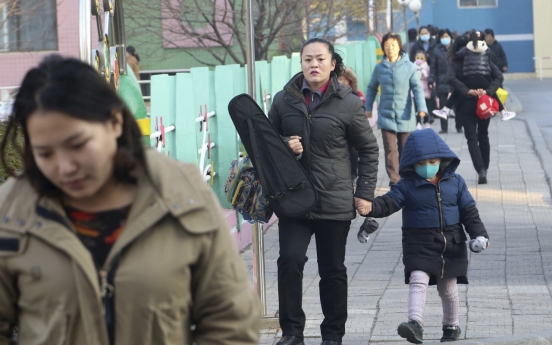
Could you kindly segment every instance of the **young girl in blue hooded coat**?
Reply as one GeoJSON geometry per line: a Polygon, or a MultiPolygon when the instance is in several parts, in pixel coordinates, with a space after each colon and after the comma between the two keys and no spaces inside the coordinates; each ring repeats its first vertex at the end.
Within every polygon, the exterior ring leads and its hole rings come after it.
{"type": "Polygon", "coordinates": [[[402,178],[384,195],[373,199],[371,212],[365,216],[379,218],[388,216],[402,209],[403,225],[402,229],[403,261],[405,268],[405,283],[409,284],[409,321],[399,324],[398,334],[410,342],[419,344],[423,342],[423,315],[428,285],[436,285],[442,301],[443,311],[443,335],[441,342],[458,340],[461,332],[458,319],[458,295],[457,284],[468,284],[467,275],[468,261],[465,230],[470,236],[470,249],[475,252],[480,252],[488,247],[488,234],[479,216],[479,212],[462,176],[455,173],[460,161],[438,134],[431,129],[425,129],[411,133],[406,141],[400,163],[399,171],[402,178]]]}

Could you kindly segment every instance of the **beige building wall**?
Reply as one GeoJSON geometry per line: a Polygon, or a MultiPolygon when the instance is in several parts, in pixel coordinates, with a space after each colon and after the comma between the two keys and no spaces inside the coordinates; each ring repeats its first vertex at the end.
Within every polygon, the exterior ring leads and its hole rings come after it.
{"type": "MultiPolygon", "coordinates": [[[[552,77],[552,22],[550,19],[552,12],[552,0],[533,0],[534,30],[535,54],[536,57],[542,57],[542,77],[552,77]]],[[[536,76],[539,77],[540,69],[539,61],[538,58],[535,62],[535,68],[536,76]]]]}

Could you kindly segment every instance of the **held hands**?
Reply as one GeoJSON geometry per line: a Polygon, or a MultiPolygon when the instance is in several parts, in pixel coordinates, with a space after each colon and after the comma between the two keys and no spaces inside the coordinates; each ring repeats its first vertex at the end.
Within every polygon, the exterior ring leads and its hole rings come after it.
{"type": "Polygon", "coordinates": [[[485,95],[486,95],[486,91],[483,89],[470,89],[467,94],[475,97],[479,97],[485,95]]]}
{"type": "Polygon", "coordinates": [[[294,154],[298,155],[302,153],[303,151],[303,147],[300,140],[301,140],[301,137],[297,136],[291,136],[289,141],[288,142],[287,141],[288,145],[293,152],[294,154]]]}
{"type": "Polygon", "coordinates": [[[469,247],[471,251],[475,253],[479,253],[488,248],[490,244],[487,238],[486,238],[482,236],[479,236],[469,241],[469,247]]]}
{"type": "Polygon", "coordinates": [[[372,209],[372,202],[359,198],[354,197],[354,201],[356,210],[358,211],[360,215],[364,216],[370,213],[372,209]]]}

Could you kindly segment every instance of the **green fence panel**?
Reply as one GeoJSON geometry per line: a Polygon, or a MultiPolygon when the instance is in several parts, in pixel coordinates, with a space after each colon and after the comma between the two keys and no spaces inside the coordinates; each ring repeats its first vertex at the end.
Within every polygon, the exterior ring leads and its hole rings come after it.
{"type": "Polygon", "coordinates": [[[407,37],[406,32],[402,31],[400,33],[399,31],[399,36],[400,34],[402,44],[405,45],[407,44],[407,37]]]}
{"type": "Polygon", "coordinates": [[[283,56],[276,56],[272,59],[271,66],[271,90],[273,96],[278,92],[282,90],[285,85],[287,84],[290,79],[290,61],[287,57],[283,56]]]}
{"type": "Polygon", "coordinates": [[[379,48],[379,43],[373,41],[369,41],[368,44],[368,48],[371,53],[370,54],[370,58],[372,69],[373,70],[378,62],[377,61],[377,52],[379,48]]]}
{"type": "MultiPolygon", "coordinates": [[[[152,76],[151,83],[152,87],[151,96],[151,132],[161,131],[161,123],[166,127],[175,124],[176,100],[176,77],[165,75],[152,76]]],[[[165,146],[160,149],[161,152],[170,155],[175,156],[176,152],[175,135],[175,130],[166,134],[165,139],[165,146]]],[[[151,142],[151,146],[156,146],[158,141],[154,138],[151,142]]],[[[162,140],[160,136],[158,140],[162,140]]]]}
{"type": "Polygon", "coordinates": [[[342,57],[343,61],[343,63],[347,66],[348,57],[347,52],[347,46],[343,45],[334,45],[334,50],[342,57]]]}
{"type": "Polygon", "coordinates": [[[257,61],[255,65],[256,71],[256,79],[257,97],[257,101],[261,108],[263,108],[266,114],[270,106],[270,102],[267,96],[271,94],[270,87],[270,79],[269,64],[265,61],[257,61]]]}
{"type": "Polygon", "coordinates": [[[214,91],[216,95],[216,115],[213,119],[217,126],[217,135],[214,140],[216,144],[217,158],[215,165],[215,170],[216,174],[214,191],[224,208],[231,208],[231,204],[227,202],[224,193],[224,185],[228,177],[231,161],[238,158],[238,136],[228,111],[228,104],[233,97],[243,92],[240,85],[236,86],[235,83],[229,83],[230,80],[241,79],[242,75],[239,65],[224,65],[215,67],[214,76],[214,91]]]}
{"type": "MultiPolygon", "coordinates": [[[[193,96],[193,105],[192,109],[195,113],[195,117],[204,116],[206,111],[209,111],[209,93],[211,92],[209,76],[209,69],[206,67],[190,68],[190,73],[192,76],[193,90],[192,94],[193,96]]],[[[204,139],[205,126],[202,124],[200,132],[198,124],[195,133],[198,150],[199,148],[200,150],[207,137],[206,135],[204,139]]],[[[199,154],[197,154],[197,159],[199,164],[199,154]]],[[[199,169],[203,171],[203,166],[199,169]]]]}
{"type": "Polygon", "coordinates": [[[301,64],[300,52],[295,52],[291,54],[290,65],[290,78],[296,74],[302,71],[301,64]]]}
{"type": "Polygon", "coordinates": [[[363,87],[362,92],[366,94],[366,90],[375,66],[373,63],[374,58],[373,60],[372,56],[376,54],[371,48],[371,43],[367,41],[362,44],[362,48],[364,60],[364,67],[362,77],[358,77],[364,80],[365,84],[364,89],[363,87]]]}
{"type": "Polygon", "coordinates": [[[366,60],[364,56],[363,51],[364,42],[355,42],[354,46],[355,62],[355,66],[351,67],[355,69],[355,72],[359,79],[358,84],[358,88],[361,92],[365,94],[365,90],[367,85],[367,80],[366,82],[365,77],[364,69],[366,65],[366,60]]]}
{"type": "Polygon", "coordinates": [[[196,132],[200,126],[195,121],[197,113],[194,101],[194,87],[193,78],[191,73],[180,73],[176,75],[176,95],[179,95],[176,99],[176,130],[175,134],[177,151],[176,152],[176,158],[181,161],[192,163],[198,165],[198,147],[196,139],[196,132]]]}
{"type": "Polygon", "coordinates": [[[355,45],[354,43],[345,46],[347,59],[346,58],[346,62],[344,59],[345,66],[352,68],[356,73],[356,60],[355,45]]]}

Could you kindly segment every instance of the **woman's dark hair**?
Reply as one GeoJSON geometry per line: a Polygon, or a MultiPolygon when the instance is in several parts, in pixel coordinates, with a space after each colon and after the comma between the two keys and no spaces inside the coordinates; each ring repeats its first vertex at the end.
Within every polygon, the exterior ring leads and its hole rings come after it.
{"type": "Polygon", "coordinates": [[[448,59],[454,59],[455,53],[459,51],[461,49],[466,46],[469,41],[469,37],[465,35],[461,35],[456,38],[453,42],[451,47],[448,51],[448,59]]]}
{"type": "Polygon", "coordinates": [[[432,36],[437,36],[439,31],[439,28],[436,26],[430,24],[429,26],[428,24],[428,28],[430,32],[431,37],[432,36]]]}
{"type": "Polygon", "coordinates": [[[430,34],[431,36],[431,31],[428,26],[421,26],[418,31],[418,34],[420,34],[422,30],[422,29],[426,29],[430,34]]]}
{"type": "Polygon", "coordinates": [[[384,46],[387,40],[391,39],[395,39],[398,43],[399,47],[399,50],[402,51],[403,47],[401,37],[398,33],[391,32],[387,32],[382,38],[381,43],[381,47],[383,51],[383,56],[386,57],[384,46]]]}
{"type": "Polygon", "coordinates": [[[136,121],[125,104],[103,77],[89,65],[76,59],[70,58],[63,58],[58,55],[49,55],[38,66],[28,71],[23,80],[14,102],[12,114],[7,125],[4,136],[0,144],[0,160],[5,170],[12,176],[16,176],[16,172],[7,163],[6,159],[8,146],[12,146],[21,157],[23,162],[23,170],[20,176],[28,178],[30,182],[40,195],[47,196],[59,196],[62,192],[46,178],[36,165],[30,145],[27,123],[30,116],[37,111],[56,111],[77,119],[98,123],[105,123],[111,120],[118,111],[122,113],[122,134],[117,140],[117,149],[114,159],[114,176],[117,181],[132,183],[137,183],[136,178],[131,175],[132,170],[139,164],[144,162],[144,146],[141,132],[136,121]],[[18,130],[22,131],[24,143],[22,148],[18,143],[18,130]]]}
{"type": "Polygon", "coordinates": [[[140,60],[139,56],[136,52],[136,50],[134,46],[130,45],[128,47],[127,45],[126,52],[127,52],[131,55],[135,57],[138,62],[140,62],[140,60]]]}
{"type": "Polygon", "coordinates": [[[494,30],[490,28],[488,28],[484,30],[485,35],[491,35],[494,39],[495,35],[494,30]]]}
{"type": "Polygon", "coordinates": [[[439,30],[437,38],[440,44],[440,40],[441,38],[444,34],[448,34],[452,41],[453,39],[453,35],[451,31],[447,28],[443,29],[441,29],[439,30]]]}
{"type": "Polygon", "coordinates": [[[417,50],[414,56],[419,55],[417,54],[422,54],[425,58],[426,62],[428,61],[429,55],[426,51],[422,50],[418,50],[418,52],[417,50]]]}
{"type": "Polygon", "coordinates": [[[308,40],[302,45],[300,52],[301,58],[303,51],[304,47],[310,44],[315,43],[322,43],[327,45],[328,49],[331,54],[332,61],[336,59],[336,64],[334,70],[330,73],[333,73],[337,77],[344,73],[345,67],[341,55],[336,52],[334,47],[332,43],[326,39],[322,38],[315,37],[308,40]]]}

